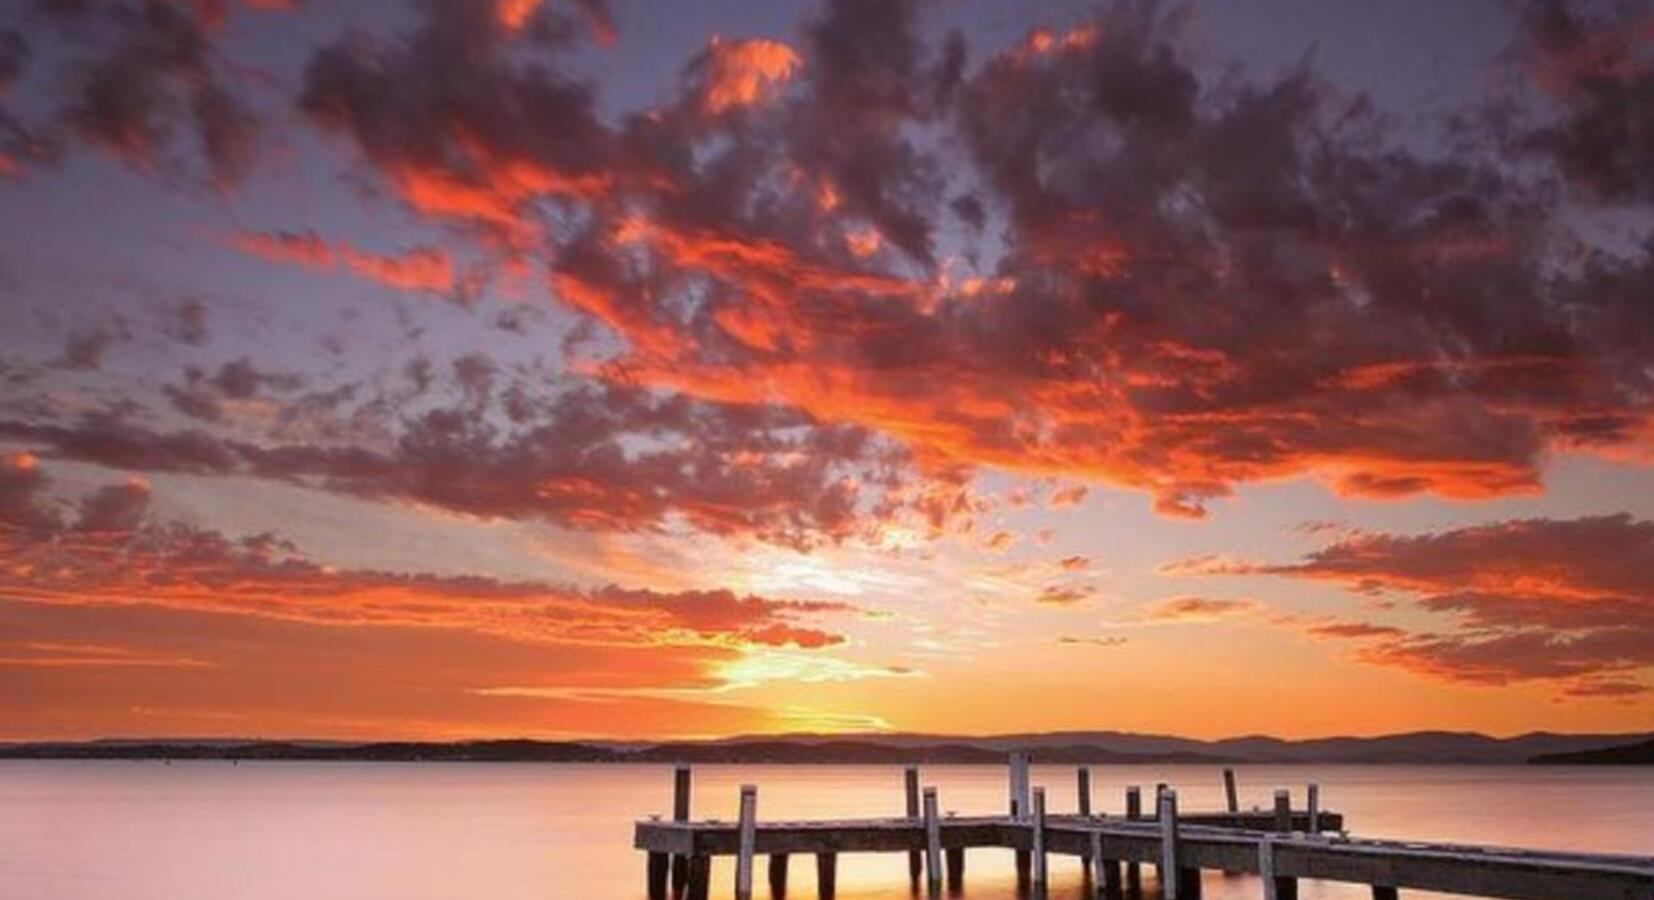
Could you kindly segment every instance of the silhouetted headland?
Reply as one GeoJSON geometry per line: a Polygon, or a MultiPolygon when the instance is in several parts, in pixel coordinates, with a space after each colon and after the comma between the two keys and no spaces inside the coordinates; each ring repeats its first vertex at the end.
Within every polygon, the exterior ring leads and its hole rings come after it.
{"type": "Polygon", "coordinates": [[[1297,763],[1453,763],[1457,764],[1592,763],[1644,764],[1654,761],[1654,734],[1558,734],[1541,732],[1502,738],[1473,733],[1422,732],[1372,737],[1336,737],[1296,740],[1254,736],[1207,741],[1176,737],[1109,732],[1064,732],[976,737],[896,734],[833,736],[741,737],[706,741],[650,743],[597,741],[485,740],[445,742],[366,742],[222,739],[109,739],[79,742],[43,742],[0,745],[0,759],[210,759],[231,760],[624,763],[863,764],[1000,764],[1010,748],[1026,750],[1037,764],[1297,763]]]}

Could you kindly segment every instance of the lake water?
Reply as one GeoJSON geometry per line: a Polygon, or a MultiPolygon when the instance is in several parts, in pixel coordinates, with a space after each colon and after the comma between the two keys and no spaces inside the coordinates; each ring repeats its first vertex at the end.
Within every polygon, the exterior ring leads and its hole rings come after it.
{"type": "MultiPolygon", "coordinates": [[[[0,896],[8,900],[541,900],[644,897],[644,856],[630,848],[632,820],[670,809],[671,770],[667,767],[458,764],[55,762],[0,761],[0,896]]],[[[1654,769],[1403,766],[1240,766],[1242,806],[1269,805],[1274,787],[1289,786],[1300,808],[1304,783],[1319,782],[1324,805],[1345,814],[1352,834],[1654,855],[1654,769]]],[[[834,766],[702,766],[695,769],[694,816],[734,819],[739,783],[758,783],[760,819],[900,815],[902,806],[901,768],[834,766]]],[[[1217,809],[1222,802],[1221,772],[1210,766],[1099,766],[1093,768],[1094,801],[1101,812],[1120,811],[1126,785],[1173,784],[1184,809],[1217,809]]],[[[1002,767],[935,767],[924,770],[925,783],[937,785],[942,808],[963,814],[1002,812],[1007,780],[1002,767]]],[[[863,900],[907,898],[905,856],[842,856],[838,896],[863,900]]],[[[965,897],[981,900],[1014,897],[1014,877],[1009,850],[977,850],[968,855],[965,897]]],[[[1074,810],[1074,773],[1068,767],[1034,767],[1034,784],[1047,786],[1052,813],[1074,810]]],[[[1207,873],[1204,888],[1212,900],[1262,896],[1256,879],[1207,873]]],[[[1078,861],[1053,856],[1052,898],[1082,897],[1078,861]]],[[[813,859],[794,858],[790,897],[815,897],[813,859]]],[[[1361,887],[1303,882],[1304,899],[1368,897],[1361,887]]],[[[731,897],[731,862],[715,863],[712,897],[731,897]]],[[[757,897],[768,897],[760,860],[757,897]]]]}

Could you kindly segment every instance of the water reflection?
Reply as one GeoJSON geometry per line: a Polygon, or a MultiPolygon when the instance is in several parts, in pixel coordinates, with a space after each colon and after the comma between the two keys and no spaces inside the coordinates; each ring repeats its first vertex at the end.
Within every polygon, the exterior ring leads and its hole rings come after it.
{"type": "MultiPolygon", "coordinates": [[[[0,879],[7,900],[456,900],[529,900],[645,897],[645,858],[631,847],[631,822],[650,813],[671,814],[670,767],[400,764],[60,762],[2,762],[0,768],[0,879]]],[[[1319,782],[1325,806],[1345,813],[1354,834],[1626,853],[1654,853],[1654,773],[1646,770],[1423,766],[1239,766],[1241,805],[1267,807],[1275,787],[1290,787],[1300,807],[1305,783],[1319,782]],[[1540,812],[1567,810],[1567,828],[1540,812]]],[[[695,769],[694,816],[734,820],[740,782],[757,782],[759,819],[903,815],[905,802],[900,767],[709,766],[695,769]]],[[[1094,809],[1120,813],[1127,785],[1173,784],[1185,809],[1217,809],[1224,803],[1220,770],[1207,766],[1092,767],[1094,809]]],[[[996,767],[939,767],[924,770],[924,782],[938,789],[941,809],[961,814],[1000,812],[1006,804],[1006,770],[996,767]]],[[[838,897],[877,900],[910,898],[905,854],[844,855],[838,864],[838,897]]],[[[1010,850],[980,849],[969,852],[963,898],[1005,900],[1018,894],[1010,850]]],[[[1033,783],[1046,786],[1052,814],[1076,810],[1075,776],[1072,768],[1034,767],[1033,783]]],[[[1254,900],[1263,894],[1256,878],[1209,872],[1202,883],[1209,900],[1254,900]]],[[[1090,896],[1077,859],[1053,856],[1051,898],[1073,900],[1090,896]]],[[[790,898],[815,897],[814,859],[792,859],[790,898]]],[[[1302,882],[1303,900],[1368,897],[1365,887],[1302,882]]],[[[732,864],[726,858],[714,864],[711,897],[732,896],[732,864]]],[[[761,859],[756,897],[769,896],[761,859]]],[[[1145,883],[1153,896],[1153,868],[1145,869],[1145,883]]]]}

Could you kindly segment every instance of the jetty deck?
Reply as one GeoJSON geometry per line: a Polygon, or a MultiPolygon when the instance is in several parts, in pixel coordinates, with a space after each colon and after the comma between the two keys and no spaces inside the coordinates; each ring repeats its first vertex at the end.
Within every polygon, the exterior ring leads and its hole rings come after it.
{"type": "Polygon", "coordinates": [[[1487,846],[1349,838],[1342,814],[1318,808],[1318,788],[1310,786],[1308,808],[1294,810],[1287,791],[1276,791],[1274,810],[1238,810],[1232,770],[1224,770],[1229,810],[1179,813],[1175,788],[1157,786],[1153,814],[1142,812],[1140,788],[1127,789],[1125,815],[1092,815],[1088,768],[1076,772],[1080,814],[1046,815],[1044,788],[1028,789],[1026,758],[1012,760],[1010,813],[985,816],[938,816],[936,788],[919,789],[917,768],[906,769],[906,817],[806,821],[756,820],[756,786],[743,786],[739,821],[691,821],[688,812],[689,769],[676,770],[673,819],[651,818],[636,823],[634,846],[648,853],[647,882],[651,899],[707,900],[711,858],[735,856],[735,897],[752,898],[754,858],[766,856],[771,896],[785,895],[791,856],[815,857],[817,897],[833,897],[840,853],[908,853],[910,881],[916,890],[922,881],[932,897],[963,889],[966,851],[991,848],[1013,852],[1019,886],[1026,895],[1044,896],[1052,855],[1076,860],[1097,897],[1112,899],[1157,895],[1171,900],[1200,898],[1202,870],[1260,876],[1265,900],[1294,900],[1300,878],[1367,885],[1376,900],[1394,900],[1403,889],[1516,900],[1654,900],[1654,857],[1559,852],[1487,846]],[[1145,866],[1155,869],[1152,881],[1141,873],[1145,866]]]}

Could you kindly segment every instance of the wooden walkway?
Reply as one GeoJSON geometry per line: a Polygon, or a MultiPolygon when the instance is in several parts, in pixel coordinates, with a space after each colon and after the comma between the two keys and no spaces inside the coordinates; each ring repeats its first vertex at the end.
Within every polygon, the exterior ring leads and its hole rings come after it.
{"type": "Polygon", "coordinates": [[[736,900],[752,898],[754,857],[766,856],[772,896],[786,893],[789,857],[815,856],[818,897],[831,897],[835,893],[837,854],[907,852],[913,887],[923,881],[932,897],[963,888],[966,850],[997,847],[1014,851],[1019,888],[1041,897],[1049,880],[1050,855],[1077,859],[1099,898],[1142,896],[1142,866],[1155,867],[1153,885],[1168,900],[1200,898],[1202,870],[1259,875],[1265,900],[1293,900],[1299,878],[1367,884],[1376,900],[1393,900],[1403,888],[1513,900],[1654,900],[1654,858],[1553,852],[1493,847],[1351,839],[1341,834],[1342,815],[1317,809],[1317,789],[1310,787],[1311,808],[1291,810],[1286,791],[1277,791],[1274,811],[1236,809],[1233,772],[1224,771],[1230,810],[1179,814],[1175,789],[1158,788],[1155,814],[1142,814],[1138,788],[1127,790],[1127,816],[1090,815],[1089,770],[1078,770],[1080,815],[1046,815],[1044,789],[1027,790],[1026,758],[1012,761],[1011,815],[939,817],[935,788],[918,789],[917,769],[907,769],[908,817],[822,821],[756,821],[756,787],[743,787],[739,822],[688,821],[689,769],[677,769],[673,821],[654,818],[636,823],[634,846],[648,852],[649,896],[707,900],[711,857],[736,857],[736,900]]]}

